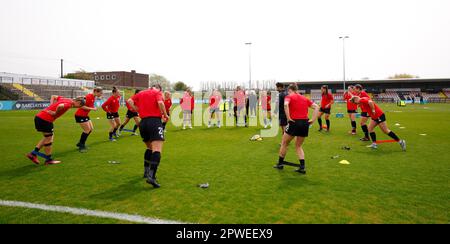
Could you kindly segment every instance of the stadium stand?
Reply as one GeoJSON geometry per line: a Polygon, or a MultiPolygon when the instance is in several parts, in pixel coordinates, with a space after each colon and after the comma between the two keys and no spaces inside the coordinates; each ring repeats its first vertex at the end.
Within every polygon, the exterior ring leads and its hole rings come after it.
{"type": "Polygon", "coordinates": [[[377,94],[373,97],[378,101],[387,102],[394,102],[400,100],[400,99],[397,93],[395,92],[388,92],[384,93],[377,94]]]}
{"type": "Polygon", "coordinates": [[[42,101],[45,99],[43,99],[36,93],[31,89],[27,88],[26,85],[23,85],[15,83],[11,85],[15,88],[14,89],[21,92],[25,95],[32,98],[37,101],[42,101]]]}
{"type": "Polygon", "coordinates": [[[311,90],[311,100],[315,102],[317,102],[321,100],[321,90],[311,90]]]}
{"type": "Polygon", "coordinates": [[[53,78],[6,73],[0,73],[1,99],[7,99],[27,101],[38,101],[49,100],[52,95],[59,95],[70,98],[76,98],[74,97],[85,95],[90,88],[94,87],[95,81],[77,80],[53,78]]]}
{"type": "Polygon", "coordinates": [[[86,91],[79,88],[58,86],[33,85],[9,84],[1,84],[2,90],[5,90],[8,94],[13,94],[14,100],[33,101],[39,101],[50,100],[51,96],[57,94],[69,98],[74,98],[86,94],[86,91]]]}
{"type": "MultiPolygon", "coordinates": [[[[94,81],[53,78],[25,75],[6,73],[0,72],[0,100],[9,100],[36,101],[49,100],[52,95],[59,95],[70,98],[87,95],[95,85],[94,81]]],[[[450,102],[450,79],[440,79],[436,80],[428,79],[414,79],[412,80],[386,80],[368,81],[350,82],[346,84],[354,84],[361,83],[374,100],[384,102],[397,102],[401,100],[412,102],[432,102],[441,103],[450,102]]],[[[324,84],[328,84],[330,92],[336,91],[333,95],[336,102],[343,102],[343,94],[342,83],[338,81],[330,82],[299,82],[297,83],[301,89],[300,93],[305,95],[315,102],[320,102],[321,98],[321,91],[319,88],[324,84]]],[[[106,99],[111,95],[109,90],[113,87],[104,87],[104,94],[103,98],[106,99]]],[[[127,87],[119,87],[122,93],[122,104],[124,101],[124,97],[127,87]]],[[[292,82],[286,83],[286,86],[292,82]]]]}
{"type": "Polygon", "coordinates": [[[437,93],[430,93],[422,92],[420,93],[419,98],[421,94],[421,96],[422,96],[424,100],[439,99],[444,98],[446,97],[442,97],[441,93],[435,94],[437,93]]]}
{"type": "Polygon", "coordinates": [[[31,101],[35,100],[33,96],[29,96],[31,95],[25,93],[21,90],[17,88],[16,84],[1,84],[2,89],[6,90],[10,93],[15,95],[14,96],[17,98],[14,100],[21,100],[25,101],[26,100],[31,101]]]}
{"type": "Polygon", "coordinates": [[[0,100],[18,100],[19,98],[20,97],[9,89],[5,87],[2,85],[0,85],[0,100]]]}
{"type": "Polygon", "coordinates": [[[443,89],[443,94],[448,98],[450,98],[450,88],[447,88],[443,89]]]}
{"type": "Polygon", "coordinates": [[[340,89],[338,90],[337,90],[335,94],[333,94],[335,101],[342,102],[344,101],[344,98],[343,98],[345,91],[341,89],[340,89]]]}
{"type": "Polygon", "coordinates": [[[64,97],[71,98],[75,98],[79,96],[82,96],[86,94],[86,91],[80,88],[74,87],[55,86],[37,85],[23,85],[24,87],[30,91],[31,91],[40,97],[44,100],[48,100],[52,97],[51,96],[56,94],[64,97]]]}

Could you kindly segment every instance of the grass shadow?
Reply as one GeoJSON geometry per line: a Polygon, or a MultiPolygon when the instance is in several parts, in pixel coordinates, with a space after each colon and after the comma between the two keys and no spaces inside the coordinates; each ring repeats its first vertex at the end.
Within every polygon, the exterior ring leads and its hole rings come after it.
{"type": "Polygon", "coordinates": [[[293,167],[285,167],[285,169],[283,170],[278,170],[279,176],[280,174],[280,181],[279,188],[282,189],[299,189],[299,187],[306,188],[304,187],[314,186],[314,187],[322,185],[320,182],[316,181],[311,181],[308,175],[303,175],[296,172],[292,172],[296,169],[293,167]]]}
{"type": "Polygon", "coordinates": [[[113,199],[118,200],[123,200],[127,199],[144,191],[149,191],[153,189],[155,189],[145,183],[144,184],[144,179],[137,177],[134,178],[116,187],[103,192],[99,193],[89,196],[89,197],[93,199],[104,200],[109,200],[113,199]]]}
{"type": "Polygon", "coordinates": [[[6,178],[10,179],[15,178],[27,176],[27,175],[32,173],[39,172],[45,169],[45,168],[30,163],[29,165],[24,166],[17,168],[12,169],[3,171],[0,172],[0,178],[6,178]]]}
{"type": "Polygon", "coordinates": [[[367,147],[367,145],[362,145],[359,147],[356,146],[352,148],[351,152],[354,153],[366,155],[370,155],[380,153],[382,153],[383,157],[385,155],[387,155],[402,153],[406,153],[399,149],[397,150],[389,148],[379,148],[383,146],[380,146],[380,144],[378,149],[372,149],[367,147]]]}
{"type": "MultiPolygon", "coordinates": [[[[54,150],[52,154],[55,158],[61,157],[65,157],[67,155],[75,153],[80,154],[86,154],[84,153],[80,153],[74,143],[73,149],[62,151],[56,151],[54,150]]],[[[88,152],[89,154],[89,149],[90,149],[94,146],[102,144],[111,143],[110,141],[106,140],[104,141],[98,141],[91,143],[87,144],[88,150],[87,154],[88,152]]]]}

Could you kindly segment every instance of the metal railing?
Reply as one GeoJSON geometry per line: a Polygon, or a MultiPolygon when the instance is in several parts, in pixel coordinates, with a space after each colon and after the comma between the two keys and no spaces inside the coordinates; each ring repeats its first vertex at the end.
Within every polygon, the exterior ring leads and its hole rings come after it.
{"type": "Polygon", "coordinates": [[[40,85],[53,86],[76,87],[80,88],[83,87],[93,88],[95,85],[95,81],[85,80],[67,79],[36,76],[26,75],[7,73],[0,73],[0,84],[11,84],[15,83],[23,85],[40,85]]]}

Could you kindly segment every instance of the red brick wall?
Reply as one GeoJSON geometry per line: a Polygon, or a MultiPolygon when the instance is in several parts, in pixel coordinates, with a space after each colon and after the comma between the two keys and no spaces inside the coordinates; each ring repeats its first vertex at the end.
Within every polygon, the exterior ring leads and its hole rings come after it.
{"type": "Polygon", "coordinates": [[[111,85],[131,87],[135,87],[148,88],[149,82],[149,74],[143,74],[132,72],[97,72],[92,74],[92,78],[96,81],[96,84],[101,85],[111,85]]]}

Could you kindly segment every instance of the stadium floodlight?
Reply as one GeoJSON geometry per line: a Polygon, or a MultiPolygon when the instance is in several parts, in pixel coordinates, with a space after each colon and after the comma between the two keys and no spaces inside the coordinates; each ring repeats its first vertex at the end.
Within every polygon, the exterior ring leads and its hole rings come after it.
{"type": "Polygon", "coordinates": [[[342,39],[343,43],[343,88],[345,92],[346,89],[346,65],[345,48],[345,39],[351,38],[348,36],[340,36],[339,39],[342,39]]]}
{"type": "Polygon", "coordinates": [[[251,59],[251,47],[252,43],[250,42],[248,42],[244,44],[249,46],[249,89],[251,89],[252,75],[251,59]]]}
{"type": "Polygon", "coordinates": [[[63,65],[64,61],[63,59],[60,59],[60,73],[61,71],[60,77],[61,79],[64,78],[64,63],[63,65]]]}

